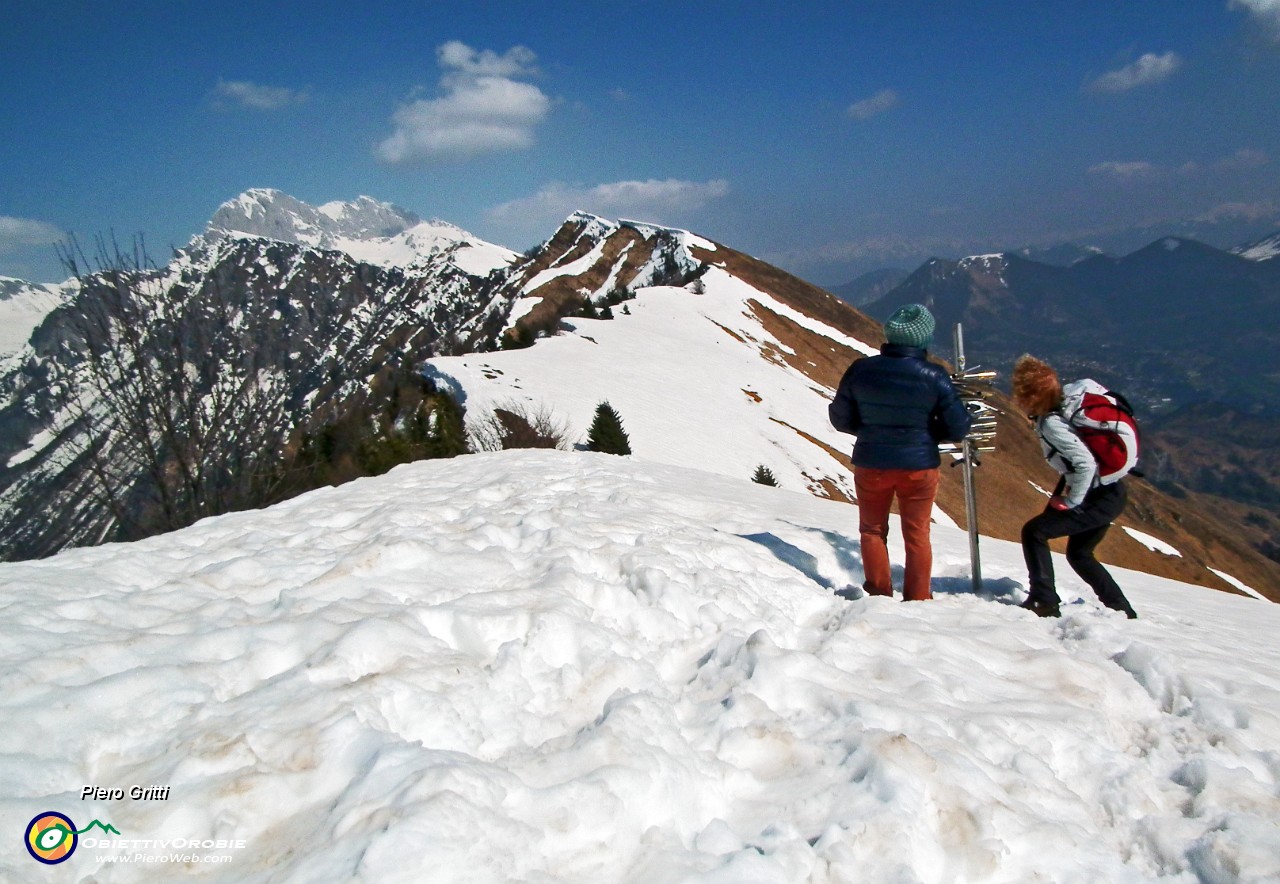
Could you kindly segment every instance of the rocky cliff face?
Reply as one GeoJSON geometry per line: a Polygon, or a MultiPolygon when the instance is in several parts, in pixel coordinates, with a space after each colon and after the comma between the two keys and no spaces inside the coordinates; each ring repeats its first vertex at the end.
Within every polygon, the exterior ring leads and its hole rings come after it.
{"type": "MultiPolygon", "coordinates": [[[[102,495],[96,478],[103,470],[138,471],[135,460],[177,469],[172,455],[179,446],[197,445],[229,473],[248,469],[322,412],[333,413],[365,390],[375,374],[389,364],[412,363],[432,355],[492,348],[509,308],[490,276],[469,273],[457,256],[487,246],[462,235],[417,253],[408,267],[369,263],[342,251],[212,228],[164,268],[133,267],[126,285],[113,272],[86,275],[83,290],[46,316],[0,380],[0,553],[5,559],[38,557],[68,546],[129,537],[120,515],[102,495]],[[170,416],[152,422],[151,454],[140,456],[126,445],[125,406],[170,416]]],[[[279,200],[269,226],[296,228],[308,215],[279,200]]],[[[161,478],[124,475],[121,481],[155,485],[161,478]]],[[[218,215],[224,225],[233,214],[225,207],[218,215]]],[[[416,227],[407,219],[399,234],[416,227]]],[[[363,242],[377,248],[377,237],[363,242]]]]}

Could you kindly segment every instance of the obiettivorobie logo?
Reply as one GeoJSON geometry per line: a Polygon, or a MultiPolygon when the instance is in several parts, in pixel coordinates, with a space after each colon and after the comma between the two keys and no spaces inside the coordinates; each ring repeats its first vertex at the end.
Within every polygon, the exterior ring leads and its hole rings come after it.
{"type": "Polygon", "coordinates": [[[51,865],[63,862],[75,852],[79,842],[79,836],[99,827],[105,832],[120,835],[119,831],[112,826],[95,819],[83,829],[77,830],[72,820],[66,815],[51,810],[35,816],[28,825],[24,835],[24,842],[30,855],[39,862],[51,865]]]}

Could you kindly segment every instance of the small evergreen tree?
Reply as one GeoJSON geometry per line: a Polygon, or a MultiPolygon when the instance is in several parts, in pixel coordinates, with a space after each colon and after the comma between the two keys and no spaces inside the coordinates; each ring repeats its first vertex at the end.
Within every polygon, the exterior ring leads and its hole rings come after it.
{"type": "Polygon", "coordinates": [[[632,454],[628,436],[623,427],[620,417],[606,400],[598,405],[588,433],[588,450],[619,455],[627,455],[632,454]]]}
{"type": "Polygon", "coordinates": [[[464,409],[453,396],[445,392],[439,392],[435,394],[433,406],[427,422],[425,437],[425,456],[432,458],[447,458],[469,453],[465,423],[464,409]]]}
{"type": "Polygon", "coordinates": [[[757,468],[751,480],[759,484],[775,487],[779,486],[776,478],[770,469],[761,464],[757,468]]]}

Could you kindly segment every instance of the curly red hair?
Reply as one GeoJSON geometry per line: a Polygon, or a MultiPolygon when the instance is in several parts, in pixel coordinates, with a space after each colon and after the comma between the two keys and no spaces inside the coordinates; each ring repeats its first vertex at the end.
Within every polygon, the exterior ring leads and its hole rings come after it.
{"type": "Polygon", "coordinates": [[[1028,354],[1024,354],[1016,362],[1012,377],[1012,391],[1015,402],[1031,417],[1043,416],[1062,405],[1063,397],[1062,386],[1056,372],[1046,363],[1028,354]]]}

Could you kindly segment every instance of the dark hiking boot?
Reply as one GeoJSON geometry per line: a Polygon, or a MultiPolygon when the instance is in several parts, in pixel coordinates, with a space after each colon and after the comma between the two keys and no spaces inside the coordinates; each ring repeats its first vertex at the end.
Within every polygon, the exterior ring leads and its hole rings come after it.
{"type": "Polygon", "coordinates": [[[1060,609],[1059,602],[1053,601],[1034,599],[1029,598],[1019,606],[1024,609],[1028,610],[1043,618],[1060,616],[1060,609]]]}

